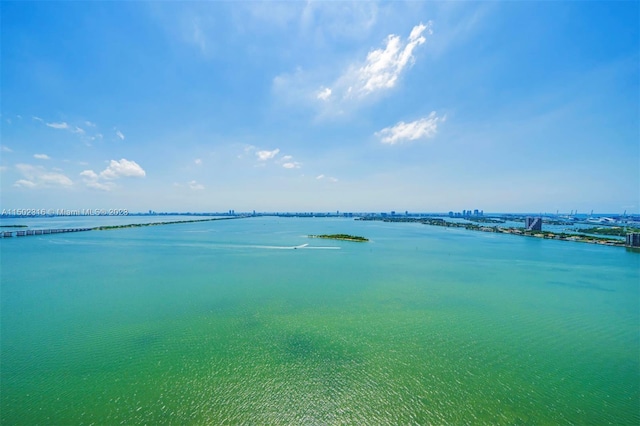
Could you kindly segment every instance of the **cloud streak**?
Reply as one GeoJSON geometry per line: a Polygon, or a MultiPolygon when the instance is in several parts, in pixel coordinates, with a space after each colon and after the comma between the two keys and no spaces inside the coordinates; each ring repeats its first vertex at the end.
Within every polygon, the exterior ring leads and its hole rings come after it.
{"type": "Polygon", "coordinates": [[[406,42],[402,42],[400,36],[392,34],[387,37],[385,48],[371,51],[367,56],[365,63],[354,71],[350,71],[345,78],[350,83],[347,91],[347,95],[365,96],[375,91],[389,89],[395,86],[399,77],[403,71],[415,61],[413,53],[416,47],[426,42],[426,38],[422,35],[426,30],[431,34],[431,24],[426,25],[421,23],[413,28],[406,42]]]}
{"type": "Polygon", "coordinates": [[[14,183],[14,187],[25,188],[48,187],[69,187],[73,185],[73,181],[64,174],[57,171],[50,171],[41,166],[35,166],[28,164],[20,163],[15,166],[18,171],[25,179],[20,179],[14,183]]]}
{"type": "Polygon", "coordinates": [[[54,122],[50,123],[46,123],[46,126],[56,129],[69,129],[69,127],[68,123],[64,122],[56,123],[57,122],[54,122]]]}
{"type": "Polygon", "coordinates": [[[388,35],[380,48],[372,48],[364,59],[355,59],[329,84],[319,76],[319,71],[307,71],[298,66],[293,72],[281,74],[273,78],[272,89],[287,103],[302,103],[319,109],[321,116],[338,116],[359,108],[365,104],[377,101],[381,96],[396,87],[404,74],[409,70],[416,60],[415,50],[427,41],[426,35],[432,34],[432,24],[429,20],[426,24],[421,23],[413,27],[405,39],[396,34],[388,35]]]}
{"type": "Polygon", "coordinates": [[[190,189],[193,190],[203,190],[205,189],[204,185],[201,184],[194,180],[193,180],[188,183],[190,189]]]}
{"type": "Polygon", "coordinates": [[[402,121],[391,127],[387,127],[374,134],[380,138],[381,142],[385,144],[393,145],[408,141],[433,138],[437,132],[438,123],[445,121],[446,117],[437,117],[436,112],[432,111],[428,116],[412,122],[406,123],[402,121]]]}

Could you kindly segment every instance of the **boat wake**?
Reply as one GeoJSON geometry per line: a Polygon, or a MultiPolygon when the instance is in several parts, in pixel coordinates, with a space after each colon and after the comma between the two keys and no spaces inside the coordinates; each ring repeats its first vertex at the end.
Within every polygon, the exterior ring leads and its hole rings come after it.
{"type": "Polygon", "coordinates": [[[295,246],[272,246],[254,245],[248,247],[264,249],[281,250],[286,250],[309,249],[340,249],[340,247],[334,246],[309,246],[309,243],[295,246]]]}

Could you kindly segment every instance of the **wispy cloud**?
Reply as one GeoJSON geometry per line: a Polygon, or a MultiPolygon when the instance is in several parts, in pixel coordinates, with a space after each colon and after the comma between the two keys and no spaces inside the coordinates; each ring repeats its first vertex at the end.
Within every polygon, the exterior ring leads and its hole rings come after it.
{"type": "Polygon", "coordinates": [[[292,162],[286,162],[282,164],[282,167],[288,169],[297,169],[301,167],[301,163],[294,161],[290,161],[292,162]]]}
{"type": "Polygon", "coordinates": [[[33,156],[35,159],[48,160],[51,158],[46,154],[34,154],[33,156]]]}
{"type": "Polygon", "coordinates": [[[202,165],[202,160],[199,158],[198,158],[194,160],[194,163],[197,165],[202,165]]]}
{"type": "Polygon", "coordinates": [[[87,187],[104,191],[108,191],[112,190],[115,186],[113,182],[109,182],[99,181],[100,176],[92,170],[85,170],[79,174],[83,179],[84,182],[87,187]]]}
{"type": "Polygon", "coordinates": [[[317,70],[309,71],[298,67],[292,72],[281,74],[273,78],[272,87],[275,93],[285,102],[306,104],[319,109],[320,116],[336,116],[345,114],[359,108],[364,105],[379,100],[381,96],[397,86],[403,74],[407,72],[416,61],[415,50],[427,41],[425,34],[432,34],[432,22],[421,23],[413,27],[408,36],[404,39],[399,35],[391,34],[385,39],[382,47],[370,50],[365,59],[354,59],[332,83],[327,83],[317,70]]]}
{"type": "Polygon", "coordinates": [[[14,151],[10,148],[6,146],[2,145],[0,148],[0,149],[2,152],[6,152],[10,153],[14,151]]]}
{"type": "Polygon", "coordinates": [[[426,30],[431,34],[431,24],[426,25],[421,23],[413,28],[406,42],[401,41],[400,36],[392,34],[387,37],[385,48],[371,51],[367,56],[365,63],[351,69],[341,78],[340,85],[346,88],[345,96],[365,96],[376,91],[389,89],[395,86],[399,77],[404,70],[414,62],[413,52],[416,47],[426,42],[426,38],[422,35],[426,30]]]}
{"type": "Polygon", "coordinates": [[[293,156],[289,155],[284,155],[279,159],[279,163],[281,164],[283,168],[290,169],[298,169],[302,167],[302,163],[298,162],[299,161],[294,161],[293,156]]]}
{"type": "Polygon", "coordinates": [[[53,122],[51,123],[46,123],[46,126],[56,129],[69,129],[69,127],[68,123],[64,122],[58,122],[60,123],[53,122]]]}
{"type": "Polygon", "coordinates": [[[271,151],[265,150],[257,151],[256,154],[259,160],[261,161],[265,161],[271,159],[273,159],[280,151],[281,150],[277,148],[271,151]]]}
{"type": "Polygon", "coordinates": [[[190,189],[193,190],[203,190],[205,189],[204,185],[201,184],[194,180],[193,180],[188,183],[190,189]]]}
{"type": "Polygon", "coordinates": [[[73,183],[71,179],[61,173],[53,172],[45,173],[39,177],[42,181],[46,184],[50,184],[56,186],[71,186],[73,183]]]}
{"type": "Polygon", "coordinates": [[[28,180],[22,179],[20,179],[16,181],[13,186],[15,187],[22,188],[33,188],[37,185],[33,182],[28,180]]]}
{"type": "Polygon", "coordinates": [[[92,179],[93,180],[98,179],[98,175],[92,170],[85,170],[79,174],[81,176],[88,179],[92,179]]]}
{"type": "Polygon", "coordinates": [[[13,186],[26,188],[43,187],[55,187],[57,186],[68,187],[73,185],[73,181],[61,172],[57,171],[51,171],[41,166],[35,166],[28,164],[21,163],[16,165],[16,169],[22,174],[25,179],[21,179],[15,182],[13,186]]]}
{"type": "Polygon", "coordinates": [[[316,177],[316,180],[326,180],[330,182],[337,182],[338,180],[338,179],[334,177],[326,176],[323,174],[321,174],[316,177]]]}
{"type": "Polygon", "coordinates": [[[380,138],[381,143],[393,145],[406,141],[410,141],[420,139],[426,139],[434,137],[437,131],[438,123],[446,121],[446,117],[437,117],[436,112],[434,111],[427,117],[408,123],[401,121],[394,126],[385,128],[374,134],[380,138]]]}
{"type": "Polygon", "coordinates": [[[120,130],[116,130],[116,136],[122,140],[125,140],[125,136],[124,135],[120,130]]]}
{"type": "Polygon", "coordinates": [[[318,92],[316,98],[325,101],[329,99],[332,93],[332,91],[331,89],[327,87],[328,88],[323,88],[318,92]]]}
{"type": "MultiPolygon", "coordinates": [[[[84,129],[76,125],[71,125],[66,122],[49,122],[51,123],[45,122],[42,118],[35,116],[31,117],[34,121],[38,121],[42,123],[51,128],[61,130],[66,130],[74,134],[80,135],[81,137],[85,136],[86,132],[84,129]]],[[[84,121],[86,125],[90,125],[91,127],[95,127],[95,124],[88,121],[84,121]]],[[[93,137],[90,139],[94,139],[93,137]]]]}
{"type": "Polygon", "coordinates": [[[116,186],[111,182],[87,181],[89,182],[85,182],[86,186],[90,188],[96,189],[104,191],[110,191],[116,186]]]}

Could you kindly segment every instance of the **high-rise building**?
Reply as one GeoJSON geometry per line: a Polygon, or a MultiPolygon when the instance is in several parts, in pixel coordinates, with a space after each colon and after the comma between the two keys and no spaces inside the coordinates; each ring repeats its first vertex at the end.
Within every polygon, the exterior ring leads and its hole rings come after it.
{"type": "Polygon", "coordinates": [[[626,246],[629,247],[640,247],[640,233],[628,233],[626,236],[626,246]]]}
{"type": "Polygon", "coordinates": [[[542,218],[540,217],[526,217],[525,220],[525,229],[529,231],[541,231],[542,229],[542,218]]]}

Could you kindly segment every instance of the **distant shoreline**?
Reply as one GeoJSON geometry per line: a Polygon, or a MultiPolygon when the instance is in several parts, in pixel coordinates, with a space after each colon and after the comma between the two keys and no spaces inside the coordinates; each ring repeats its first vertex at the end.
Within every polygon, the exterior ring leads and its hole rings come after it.
{"type": "Polygon", "coordinates": [[[203,222],[223,220],[227,220],[244,218],[246,216],[237,216],[235,217],[223,217],[219,218],[199,219],[190,220],[174,221],[155,222],[145,223],[129,224],[119,225],[112,225],[100,226],[91,228],[91,230],[99,230],[97,231],[119,229],[139,227],[152,226],[189,223],[203,222]]]}
{"type": "Polygon", "coordinates": [[[562,232],[560,233],[549,231],[529,231],[522,228],[491,226],[483,226],[472,223],[449,222],[443,219],[437,218],[388,218],[359,218],[355,220],[372,221],[395,222],[414,223],[451,228],[460,228],[468,230],[486,232],[517,235],[545,239],[550,239],[564,241],[570,241],[587,243],[618,247],[626,247],[624,240],[586,235],[571,234],[562,232]]]}

